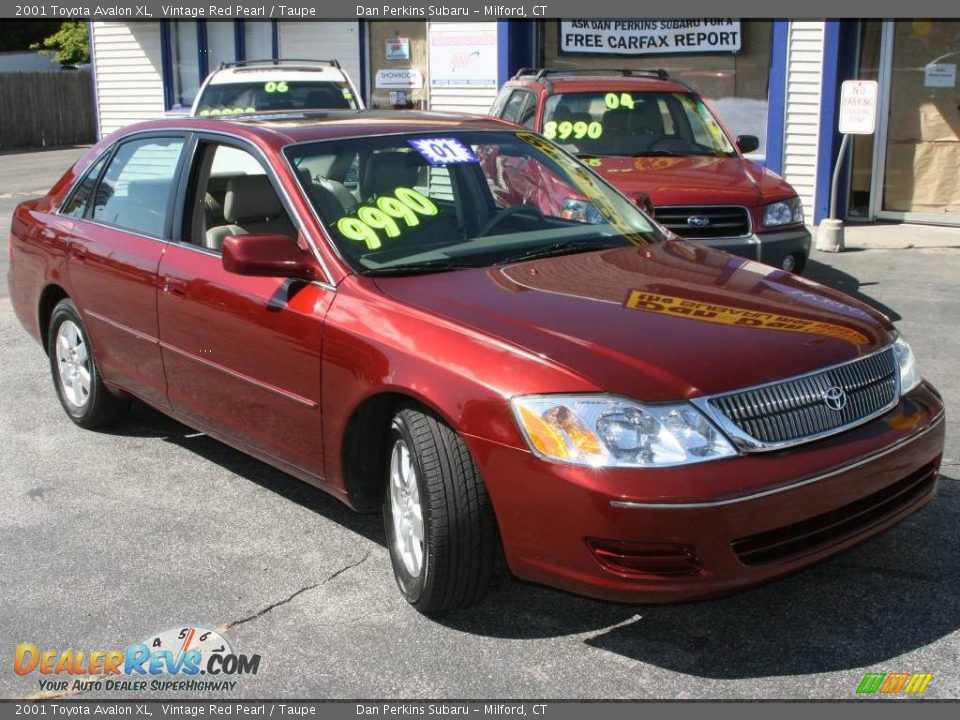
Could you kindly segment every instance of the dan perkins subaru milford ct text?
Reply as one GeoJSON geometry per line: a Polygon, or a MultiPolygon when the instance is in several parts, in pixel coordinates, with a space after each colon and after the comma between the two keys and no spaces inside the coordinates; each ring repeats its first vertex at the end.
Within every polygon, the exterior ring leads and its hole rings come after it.
{"type": "Polygon", "coordinates": [[[546,15],[547,5],[542,4],[520,5],[485,5],[480,9],[473,9],[461,6],[443,5],[416,6],[406,5],[396,5],[366,6],[357,4],[356,9],[357,17],[373,17],[394,18],[398,17],[415,18],[438,17],[496,17],[500,18],[509,17],[542,17],[546,15]]]}

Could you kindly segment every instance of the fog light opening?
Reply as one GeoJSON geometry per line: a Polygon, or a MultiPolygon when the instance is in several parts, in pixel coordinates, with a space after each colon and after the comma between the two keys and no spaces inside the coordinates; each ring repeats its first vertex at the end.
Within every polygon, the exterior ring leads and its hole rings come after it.
{"type": "Polygon", "coordinates": [[[650,579],[696,575],[701,571],[702,565],[691,546],[679,544],[634,542],[586,538],[586,544],[601,565],[612,572],[633,577],[650,579]]]}

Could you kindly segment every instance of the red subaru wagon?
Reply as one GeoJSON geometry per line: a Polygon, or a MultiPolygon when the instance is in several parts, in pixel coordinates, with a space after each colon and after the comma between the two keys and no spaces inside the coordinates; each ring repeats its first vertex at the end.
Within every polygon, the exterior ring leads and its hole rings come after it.
{"type": "Polygon", "coordinates": [[[636,204],[552,142],[499,121],[451,115],[336,111],[273,118],[253,115],[232,120],[172,119],[131,126],[94,146],[46,195],[16,208],[10,243],[10,293],[18,318],[46,351],[61,406],[75,423],[89,429],[117,421],[133,398],[323,489],[359,511],[382,511],[395,578],[405,598],[423,613],[441,613],[482,599],[500,553],[516,577],[596,597],[634,602],[678,600],[732,591],[806,566],[890,527],[932,499],[944,441],[943,405],[935,389],[922,379],[909,346],[882,315],[856,300],[787,272],[666,235],[636,204]],[[547,192],[577,195],[591,210],[572,217],[522,201],[505,186],[504,167],[520,161],[547,192]]]}
{"type": "MultiPolygon", "coordinates": [[[[584,161],[615,186],[650,209],[658,223],[689,241],[723,250],[801,274],[810,253],[811,235],[804,225],[803,207],[795,190],[777,174],[743,156],[759,148],[759,137],[752,135],[733,136],[698,94],[663,70],[522,69],[503,86],[489,114],[538,131],[584,161]]],[[[583,212],[578,198],[557,198],[572,215],[583,212]]],[[[526,173],[522,167],[512,169],[511,185],[524,188],[526,173]]]]}

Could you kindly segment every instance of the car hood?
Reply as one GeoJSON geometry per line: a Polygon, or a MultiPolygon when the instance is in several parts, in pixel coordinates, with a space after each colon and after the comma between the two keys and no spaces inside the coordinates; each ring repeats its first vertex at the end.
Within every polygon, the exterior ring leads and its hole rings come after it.
{"type": "Polygon", "coordinates": [[[516,345],[578,373],[603,390],[651,402],[675,400],[751,386],[807,372],[860,357],[893,341],[892,327],[881,314],[858,301],[800,277],[757,263],[676,240],[649,245],[567,255],[501,266],[416,276],[376,278],[379,289],[390,297],[516,345]]]}
{"type": "Polygon", "coordinates": [[[612,156],[588,159],[588,164],[612,184],[627,194],[638,192],[647,194],[654,206],[665,205],[739,205],[753,207],[795,195],[794,190],[777,174],[743,158],[685,156],[677,157],[626,157],[612,156]]]}

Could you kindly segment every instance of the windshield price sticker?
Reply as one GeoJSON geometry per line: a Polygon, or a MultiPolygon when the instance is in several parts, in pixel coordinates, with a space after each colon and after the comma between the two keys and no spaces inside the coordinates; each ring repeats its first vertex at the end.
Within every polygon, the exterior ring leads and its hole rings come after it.
{"type": "Polygon", "coordinates": [[[478,159],[471,149],[454,137],[442,138],[411,139],[407,141],[431,166],[443,166],[460,163],[478,163],[478,159]]]}
{"type": "Polygon", "coordinates": [[[582,139],[585,137],[596,140],[602,135],[603,129],[602,123],[598,121],[592,121],[588,123],[584,121],[563,121],[559,122],[553,121],[549,121],[544,124],[543,135],[549,139],[553,139],[559,137],[562,141],[572,137],[576,139],[582,139]]]}
{"type": "Polygon", "coordinates": [[[256,109],[253,107],[237,107],[235,108],[222,108],[204,109],[199,112],[199,116],[207,117],[208,116],[220,116],[242,114],[249,114],[256,113],[256,109]]]}
{"type": "Polygon", "coordinates": [[[606,94],[604,99],[606,107],[611,110],[621,108],[635,109],[635,103],[632,97],[629,93],[621,93],[619,94],[610,92],[606,94]]]}
{"type": "Polygon", "coordinates": [[[411,188],[401,187],[395,190],[393,196],[386,195],[378,198],[373,205],[362,205],[356,212],[356,216],[344,216],[337,221],[336,226],[343,237],[366,244],[367,248],[371,250],[381,248],[382,242],[378,230],[383,231],[389,239],[401,236],[403,230],[420,225],[420,215],[428,217],[438,215],[439,208],[426,196],[411,188]],[[406,227],[401,227],[397,220],[402,220],[406,227]]]}

